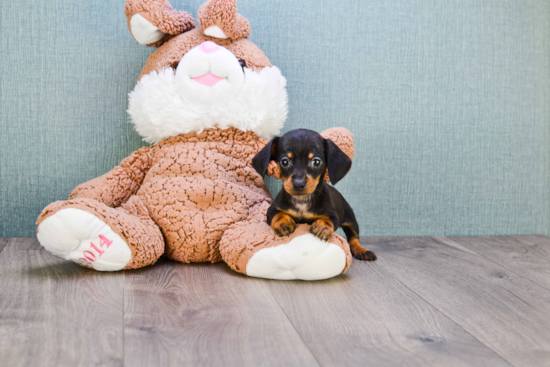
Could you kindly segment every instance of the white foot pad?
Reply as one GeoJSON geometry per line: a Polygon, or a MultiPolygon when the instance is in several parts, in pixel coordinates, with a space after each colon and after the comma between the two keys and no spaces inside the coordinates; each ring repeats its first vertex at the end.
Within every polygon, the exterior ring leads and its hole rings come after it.
{"type": "Polygon", "coordinates": [[[44,220],[39,226],[37,237],[41,245],[50,252],[59,257],[89,266],[98,271],[115,271],[123,269],[131,259],[131,251],[125,241],[106,224],[94,215],[80,209],[68,208],[60,211],[44,220]]]}
{"type": "Polygon", "coordinates": [[[260,250],[249,259],[246,270],[248,276],[271,279],[286,280],[293,280],[297,279],[306,280],[316,280],[327,279],[339,275],[345,267],[346,263],[346,255],[343,249],[334,244],[323,241],[309,233],[292,239],[289,243],[273,247],[260,250]]]}

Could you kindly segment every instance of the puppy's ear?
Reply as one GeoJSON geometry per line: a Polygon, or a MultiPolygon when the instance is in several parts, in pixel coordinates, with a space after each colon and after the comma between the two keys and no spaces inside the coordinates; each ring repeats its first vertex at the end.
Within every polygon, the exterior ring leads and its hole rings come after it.
{"type": "Polygon", "coordinates": [[[329,139],[325,139],[325,153],[326,155],[325,160],[327,167],[328,172],[331,183],[334,185],[339,181],[347,174],[350,169],[352,164],[351,160],[334,142],[329,139]]]}
{"type": "Polygon", "coordinates": [[[274,159],[277,151],[278,141],[279,143],[279,137],[275,137],[253,158],[252,163],[255,170],[263,177],[267,170],[270,161],[274,159]]]}

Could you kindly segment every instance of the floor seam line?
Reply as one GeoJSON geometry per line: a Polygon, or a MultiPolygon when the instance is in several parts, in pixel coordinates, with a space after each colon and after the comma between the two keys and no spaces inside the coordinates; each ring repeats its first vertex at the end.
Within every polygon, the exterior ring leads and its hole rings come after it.
{"type": "Polygon", "coordinates": [[[509,361],[504,357],[487,345],[472,334],[450,316],[449,315],[427,300],[403,282],[392,274],[387,271],[383,268],[382,268],[387,274],[391,276],[408,289],[416,295],[425,302],[427,303],[455,324],[467,334],[476,340],[488,349],[492,351],[504,361],[512,366],[516,366],[509,361]]]}
{"type": "MultiPolygon", "coordinates": [[[[537,234],[533,234],[531,235],[502,235],[505,237],[512,238],[526,245],[531,245],[530,243],[526,242],[521,238],[528,236],[532,236],[536,237],[538,236],[545,237],[548,239],[550,239],[550,237],[545,235],[537,234]]],[[[545,247],[550,247],[550,244],[544,242],[540,244],[544,246],[545,247]]]]}
{"type": "Polygon", "coordinates": [[[8,237],[6,238],[2,238],[6,240],[5,244],[0,248],[0,255],[2,252],[8,245],[13,239],[13,238],[8,237]]]}
{"type": "MultiPolygon", "coordinates": [[[[513,273],[525,280],[530,282],[550,292],[550,288],[546,288],[548,287],[542,285],[531,279],[527,278],[524,276],[516,272],[515,270],[511,269],[507,266],[495,261],[476,251],[459,242],[452,240],[452,237],[446,237],[459,244],[465,247],[469,250],[473,252],[477,255],[499,266],[500,266],[513,273]]],[[[446,246],[452,248],[452,246],[450,246],[441,242],[437,241],[437,239],[432,237],[429,237],[439,244],[445,245],[446,246]]]]}
{"type": "MultiPolygon", "coordinates": [[[[490,350],[511,366],[516,367],[521,367],[517,366],[511,362],[492,348],[487,345],[467,330],[459,323],[446,313],[438,308],[438,307],[427,300],[422,296],[406,284],[385,268],[379,265],[378,265],[382,270],[392,277],[397,281],[416,295],[421,299],[443,315],[451,321],[458,327],[488,349],[490,350]]],[[[435,241],[431,236],[429,238],[435,241]]]]}
{"type": "Polygon", "coordinates": [[[323,365],[319,362],[317,358],[306,342],[298,331],[293,323],[285,311],[279,303],[267,285],[265,285],[265,287],[268,291],[275,302],[281,311],[285,316],[295,332],[303,343],[306,348],[310,353],[317,364],[318,366],[322,367],[323,365]]]}

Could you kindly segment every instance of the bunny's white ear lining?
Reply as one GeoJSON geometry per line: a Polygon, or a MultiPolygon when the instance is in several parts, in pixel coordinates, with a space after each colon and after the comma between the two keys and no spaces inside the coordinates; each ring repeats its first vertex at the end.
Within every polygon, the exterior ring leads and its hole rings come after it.
{"type": "Polygon", "coordinates": [[[136,14],[131,17],[130,24],[131,32],[133,36],[139,44],[145,45],[154,43],[160,41],[165,35],[165,34],[139,14],[136,14]]]}
{"type": "Polygon", "coordinates": [[[226,39],[228,38],[224,33],[218,26],[214,25],[207,28],[203,33],[208,36],[220,39],[226,39]]]}

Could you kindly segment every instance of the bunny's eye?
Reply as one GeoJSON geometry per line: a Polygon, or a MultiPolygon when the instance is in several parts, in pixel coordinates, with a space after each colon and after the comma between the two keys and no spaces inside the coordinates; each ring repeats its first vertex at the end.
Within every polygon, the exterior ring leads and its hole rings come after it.
{"type": "Polygon", "coordinates": [[[289,158],[285,157],[283,157],[280,161],[280,163],[281,167],[286,168],[290,165],[290,161],[289,158]]]}
{"type": "Polygon", "coordinates": [[[312,166],[315,168],[319,168],[321,166],[322,162],[322,160],[320,158],[316,157],[312,159],[312,166]]]}
{"type": "Polygon", "coordinates": [[[245,62],[241,60],[239,60],[239,63],[241,67],[243,70],[244,72],[244,69],[246,66],[245,62]]]}

